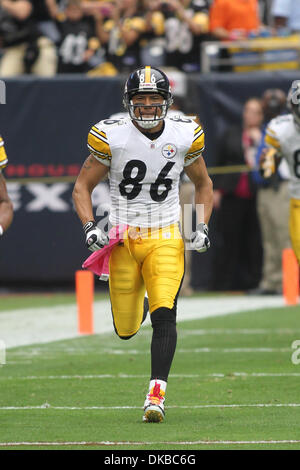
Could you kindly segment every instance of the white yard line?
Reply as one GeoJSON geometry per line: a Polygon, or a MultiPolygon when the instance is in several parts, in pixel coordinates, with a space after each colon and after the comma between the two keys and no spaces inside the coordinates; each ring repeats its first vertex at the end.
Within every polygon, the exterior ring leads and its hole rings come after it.
{"type": "MultiPolygon", "coordinates": [[[[234,354],[237,353],[269,353],[286,352],[291,353],[291,348],[264,348],[266,347],[259,348],[251,347],[243,348],[210,348],[205,347],[201,348],[188,348],[190,349],[177,348],[177,353],[183,354],[184,353],[194,354],[209,353],[219,353],[217,354],[230,353],[234,354]]],[[[133,349],[129,350],[117,349],[105,349],[101,350],[106,354],[111,355],[141,355],[150,354],[150,352],[148,351],[133,349]]]]}
{"type": "MultiPolygon", "coordinates": [[[[13,411],[36,410],[44,410],[48,409],[55,410],[66,410],[70,411],[95,410],[140,410],[144,408],[140,406],[53,406],[48,403],[45,403],[41,405],[15,406],[1,406],[0,411],[13,411]]],[[[246,404],[217,404],[195,405],[172,405],[168,406],[168,409],[201,409],[220,408],[225,409],[248,408],[285,408],[287,407],[292,408],[296,408],[300,407],[300,403],[278,403],[274,404],[270,403],[262,403],[246,404]]]]}
{"type": "MultiPolygon", "coordinates": [[[[162,442],[148,441],[97,441],[67,441],[45,442],[41,441],[31,442],[26,441],[24,442],[0,442],[0,447],[29,446],[70,446],[124,446],[143,446],[147,445],[155,446],[163,444],[164,445],[188,445],[186,446],[193,445],[257,445],[262,444],[266,445],[279,444],[299,444],[300,440],[247,440],[240,441],[220,440],[198,440],[196,441],[166,441],[162,442]]],[[[141,462],[147,461],[145,456],[143,461],[141,462]]]]}
{"type": "Polygon", "coordinates": [[[295,335],[295,333],[300,333],[300,328],[296,329],[288,328],[263,328],[259,329],[255,328],[246,328],[242,329],[238,328],[210,328],[208,329],[196,329],[192,330],[186,329],[182,329],[180,332],[181,337],[186,336],[192,336],[223,335],[240,335],[238,336],[245,335],[259,335],[270,334],[275,335],[273,334],[286,335],[295,335]]]}
{"type": "MultiPolygon", "coordinates": [[[[39,343],[46,343],[54,341],[79,337],[77,329],[77,305],[63,305],[59,306],[36,308],[29,308],[3,312],[0,315],[0,338],[8,348],[39,343]]],[[[266,308],[282,307],[285,305],[282,297],[275,296],[265,297],[239,296],[219,296],[221,297],[198,298],[178,298],[178,322],[187,320],[198,319],[266,308]]],[[[96,334],[108,333],[113,331],[111,311],[109,300],[94,302],[94,330],[96,334]]],[[[150,324],[149,316],[144,324],[150,324]]]]}
{"type": "MultiPolygon", "coordinates": [[[[0,380],[38,380],[94,380],[117,379],[126,379],[148,378],[150,374],[118,374],[114,375],[110,374],[95,374],[93,375],[55,375],[27,376],[8,376],[0,377],[0,380]]],[[[222,378],[243,377],[267,378],[290,377],[300,377],[300,373],[269,373],[255,372],[251,373],[241,372],[226,373],[228,374],[222,373],[200,374],[170,374],[169,378],[194,378],[198,379],[209,378],[222,378]]]]}

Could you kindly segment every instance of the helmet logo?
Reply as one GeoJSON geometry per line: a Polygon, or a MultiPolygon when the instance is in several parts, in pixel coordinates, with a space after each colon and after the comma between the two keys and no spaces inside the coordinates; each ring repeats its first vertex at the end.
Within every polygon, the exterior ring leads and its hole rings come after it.
{"type": "Polygon", "coordinates": [[[177,149],[175,145],[171,144],[165,144],[162,149],[162,155],[167,159],[171,159],[176,156],[177,150],[177,149]]]}
{"type": "Polygon", "coordinates": [[[151,73],[151,67],[149,66],[145,66],[144,70],[139,72],[139,91],[149,90],[150,89],[154,89],[155,92],[157,88],[157,87],[155,75],[154,73],[151,73]]]}

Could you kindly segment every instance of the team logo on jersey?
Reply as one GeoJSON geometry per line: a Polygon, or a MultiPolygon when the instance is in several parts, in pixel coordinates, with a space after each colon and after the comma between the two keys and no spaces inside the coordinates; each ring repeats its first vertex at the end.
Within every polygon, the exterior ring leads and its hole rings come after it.
{"type": "Polygon", "coordinates": [[[171,144],[167,144],[162,148],[162,152],[163,156],[167,159],[170,159],[174,157],[175,157],[176,153],[177,153],[177,149],[175,145],[171,144]]]}

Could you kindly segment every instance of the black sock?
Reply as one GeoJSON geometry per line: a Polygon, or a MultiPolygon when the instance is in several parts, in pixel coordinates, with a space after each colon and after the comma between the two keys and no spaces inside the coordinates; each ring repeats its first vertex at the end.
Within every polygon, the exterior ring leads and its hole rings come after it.
{"type": "Polygon", "coordinates": [[[158,379],[163,380],[167,382],[168,377],[175,351],[177,341],[176,318],[176,313],[175,311],[165,307],[160,307],[151,314],[151,319],[153,331],[151,346],[151,380],[158,379]]]}
{"type": "Polygon", "coordinates": [[[143,316],[141,324],[146,320],[148,312],[149,312],[149,301],[147,297],[145,295],[144,300],[143,316]]]}

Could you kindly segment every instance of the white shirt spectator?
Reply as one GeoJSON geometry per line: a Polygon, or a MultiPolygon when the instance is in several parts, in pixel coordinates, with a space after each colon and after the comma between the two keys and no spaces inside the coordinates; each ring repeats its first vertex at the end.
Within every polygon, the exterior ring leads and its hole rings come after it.
{"type": "Polygon", "coordinates": [[[272,8],[272,16],[276,18],[277,17],[286,18],[287,22],[286,27],[292,32],[296,31],[300,31],[300,4],[299,0],[274,0],[272,8]]]}

